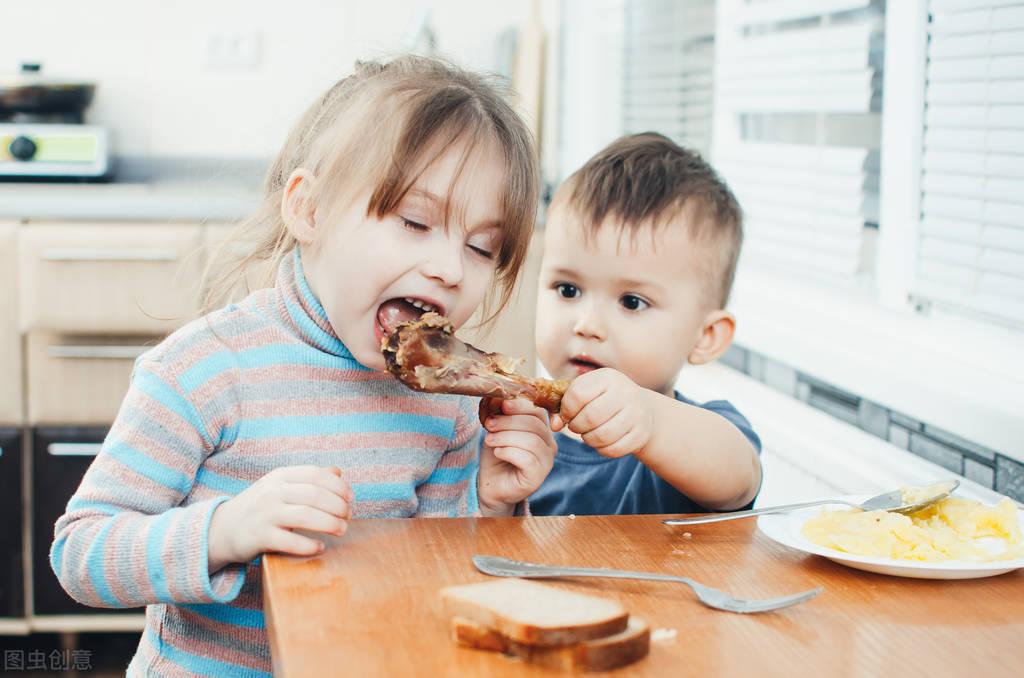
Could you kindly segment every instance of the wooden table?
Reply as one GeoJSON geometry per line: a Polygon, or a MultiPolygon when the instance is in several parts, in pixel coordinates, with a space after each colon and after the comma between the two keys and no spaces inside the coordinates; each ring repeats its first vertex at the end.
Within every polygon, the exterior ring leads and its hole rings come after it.
{"type": "Polygon", "coordinates": [[[263,558],[265,608],[275,671],[277,676],[516,676],[554,673],[497,654],[457,647],[451,640],[437,591],[446,585],[486,580],[470,563],[472,554],[498,555],[540,562],[684,574],[742,597],[770,597],[822,586],[827,590],[813,601],[771,614],[741,615],[711,610],[698,603],[687,587],[674,584],[609,580],[565,580],[551,584],[615,598],[657,629],[675,629],[674,639],[653,642],[648,658],[610,675],[649,676],[963,676],[1024,676],[1024,570],[988,579],[953,581],[912,580],[862,572],[779,546],[760,533],[752,520],[669,529],[652,516],[619,517],[365,520],[353,522],[347,535],[331,543],[322,556],[310,559],[270,556],[263,558]]]}

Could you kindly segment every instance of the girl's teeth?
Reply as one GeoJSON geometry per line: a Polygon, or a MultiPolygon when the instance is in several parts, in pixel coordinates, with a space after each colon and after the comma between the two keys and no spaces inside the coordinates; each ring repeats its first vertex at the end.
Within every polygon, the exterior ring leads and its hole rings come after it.
{"type": "Polygon", "coordinates": [[[431,312],[436,310],[436,307],[432,305],[422,301],[412,298],[406,297],[405,301],[415,307],[426,312],[431,312]]]}

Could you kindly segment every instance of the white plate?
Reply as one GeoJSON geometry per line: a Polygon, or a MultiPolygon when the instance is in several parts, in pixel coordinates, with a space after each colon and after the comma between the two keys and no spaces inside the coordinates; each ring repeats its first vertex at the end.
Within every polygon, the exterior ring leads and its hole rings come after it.
{"type": "MultiPolygon", "coordinates": [[[[1024,558],[1002,561],[986,562],[952,561],[935,562],[905,561],[855,555],[817,545],[804,537],[802,533],[803,525],[811,518],[817,515],[823,507],[819,507],[783,514],[763,515],[758,518],[758,528],[768,537],[781,544],[803,552],[822,556],[850,567],[876,573],[905,577],[929,579],[957,579],[980,578],[998,575],[1024,567],[1024,558]]],[[[842,498],[856,503],[869,499],[869,495],[855,495],[842,498]]],[[[1024,510],[1018,510],[1018,516],[1024,529],[1024,510]]]]}

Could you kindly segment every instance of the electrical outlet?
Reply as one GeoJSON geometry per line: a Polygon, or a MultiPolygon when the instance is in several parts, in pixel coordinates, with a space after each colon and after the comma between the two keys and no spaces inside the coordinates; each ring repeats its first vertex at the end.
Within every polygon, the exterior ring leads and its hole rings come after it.
{"type": "Polygon", "coordinates": [[[226,30],[219,30],[209,34],[206,45],[206,66],[209,71],[254,71],[259,69],[262,55],[262,36],[258,31],[226,30]]]}

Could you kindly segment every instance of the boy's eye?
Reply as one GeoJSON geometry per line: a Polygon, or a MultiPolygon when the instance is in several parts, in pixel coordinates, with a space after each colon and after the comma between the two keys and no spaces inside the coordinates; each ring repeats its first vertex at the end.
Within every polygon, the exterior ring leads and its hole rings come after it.
{"type": "Polygon", "coordinates": [[[580,290],[574,285],[567,283],[558,283],[553,287],[560,296],[567,299],[575,298],[580,295],[580,290]]]}
{"type": "Polygon", "coordinates": [[[647,301],[635,295],[627,294],[622,297],[620,301],[623,307],[630,311],[639,311],[647,308],[651,305],[647,301]]]}
{"type": "Polygon", "coordinates": [[[412,231],[421,232],[426,232],[430,230],[430,227],[424,224],[402,217],[402,221],[405,227],[412,231]]]}

